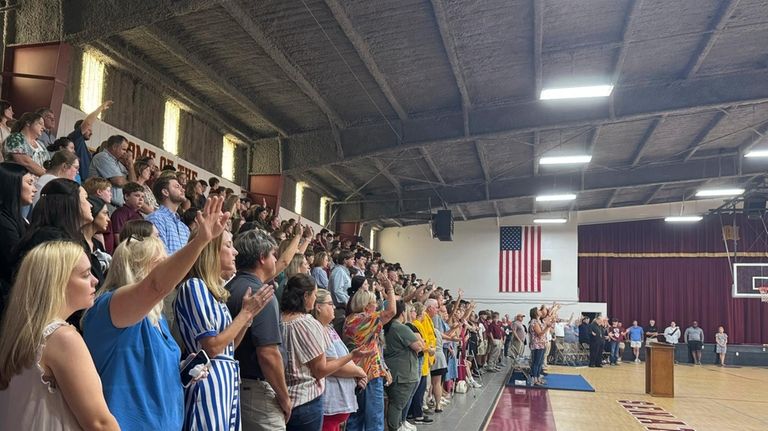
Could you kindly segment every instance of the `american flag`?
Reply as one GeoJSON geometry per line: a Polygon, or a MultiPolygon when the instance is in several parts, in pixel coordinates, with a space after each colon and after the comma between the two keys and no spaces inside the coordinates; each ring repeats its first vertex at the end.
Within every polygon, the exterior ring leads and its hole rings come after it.
{"type": "Polygon", "coordinates": [[[540,270],[541,252],[541,226],[502,226],[500,230],[499,284],[499,292],[541,292],[541,274],[540,270]]]}

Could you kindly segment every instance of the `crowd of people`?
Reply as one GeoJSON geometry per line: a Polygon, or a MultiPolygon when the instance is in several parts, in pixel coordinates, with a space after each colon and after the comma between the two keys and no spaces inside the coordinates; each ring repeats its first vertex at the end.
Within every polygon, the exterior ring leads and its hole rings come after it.
{"type": "MultiPolygon", "coordinates": [[[[263,199],[259,206],[221,186],[217,178],[199,181],[147,157],[135,159],[124,136],[110,136],[93,156],[86,145],[98,115],[112,106],[109,100],[77,123],[67,136],[56,138],[54,112],[46,107],[15,120],[11,105],[0,100],[0,134],[3,139],[0,168],[0,288],[0,429],[31,429],[340,430],[412,430],[444,411],[455,394],[481,387],[480,375],[501,371],[510,357],[517,360],[530,348],[532,384],[541,385],[554,340],[582,341],[582,328],[558,318],[559,304],[531,308],[527,328],[522,313],[513,319],[493,310],[480,310],[458,290],[455,295],[366,248],[359,237],[344,237],[324,229],[317,233],[296,219],[281,220],[263,199]],[[201,358],[207,358],[188,383],[180,371],[201,358]]],[[[625,331],[600,319],[588,326],[590,347],[608,340],[614,359],[626,336],[633,343],[659,334],[654,325],[638,332],[636,323],[625,331]]],[[[704,335],[694,324],[683,336],[695,352],[704,335]]],[[[717,338],[724,354],[727,336],[722,332],[717,338]]]]}
{"type": "Polygon", "coordinates": [[[220,186],[217,178],[206,181],[190,179],[170,166],[160,168],[152,157],[135,159],[124,136],[110,136],[93,155],[86,146],[98,115],[112,106],[109,100],[77,123],[67,137],[56,138],[54,113],[47,107],[14,120],[11,104],[0,101],[3,138],[0,199],[0,276],[2,316],[0,346],[0,426],[4,429],[249,429],[338,430],[410,430],[433,421],[428,415],[441,414],[454,393],[481,386],[476,380],[482,373],[500,371],[505,355],[506,327],[493,310],[476,311],[474,303],[417,277],[366,248],[354,237],[345,238],[324,229],[316,234],[298,220],[281,220],[264,200],[258,206],[220,186]],[[180,373],[187,361],[201,358],[203,351],[210,361],[185,388],[180,373]]]}

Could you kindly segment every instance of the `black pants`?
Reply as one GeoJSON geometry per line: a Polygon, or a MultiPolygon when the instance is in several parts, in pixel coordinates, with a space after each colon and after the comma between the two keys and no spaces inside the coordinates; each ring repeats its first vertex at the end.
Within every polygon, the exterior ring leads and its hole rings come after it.
{"type": "Polygon", "coordinates": [[[590,365],[595,366],[600,366],[602,363],[602,354],[604,347],[604,340],[600,339],[595,339],[590,341],[590,365]]]}

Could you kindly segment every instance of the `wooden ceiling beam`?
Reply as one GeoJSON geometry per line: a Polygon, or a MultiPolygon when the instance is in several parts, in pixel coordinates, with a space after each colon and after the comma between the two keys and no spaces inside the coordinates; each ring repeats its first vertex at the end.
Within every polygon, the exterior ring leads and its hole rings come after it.
{"type": "Polygon", "coordinates": [[[283,71],[290,80],[338,127],[343,128],[347,125],[330,104],[304,74],[286,55],[273,40],[269,38],[263,28],[254,21],[249,13],[238,3],[225,0],[218,0],[219,5],[223,7],[231,17],[253,40],[283,71]]]}
{"type": "Polygon", "coordinates": [[[275,115],[271,113],[264,107],[258,105],[239,90],[237,85],[226,78],[216,69],[199,56],[185,47],[177,40],[170,36],[168,32],[153,25],[144,29],[144,33],[178,59],[213,83],[218,90],[235,101],[243,107],[258,116],[279,134],[286,137],[289,133],[283,126],[279,125],[281,121],[274,119],[275,115]]]}
{"type": "Polygon", "coordinates": [[[389,103],[398,116],[400,120],[404,120],[408,119],[408,114],[404,108],[397,99],[385,75],[380,69],[371,52],[369,45],[354,27],[344,7],[339,0],[325,0],[325,3],[329,8],[337,23],[353,46],[359,57],[389,103]]]}

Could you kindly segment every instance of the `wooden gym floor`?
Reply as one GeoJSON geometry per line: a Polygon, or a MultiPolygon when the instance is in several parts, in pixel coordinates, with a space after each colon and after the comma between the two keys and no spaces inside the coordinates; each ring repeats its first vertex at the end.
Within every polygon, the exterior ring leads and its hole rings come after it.
{"type": "MultiPolygon", "coordinates": [[[[644,364],[625,363],[616,366],[599,368],[578,367],[550,367],[551,373],[580,374],[595,388],[595,393],[552,390],[547,392],[556,429],[561,431],[694,429],[700,431],[753,430],[768,431],[768,369],[755,367],[723,368],[712,365],[693,366],[680,364],[675,366],[675,398],[657,398],[646,395],[644,389],[644,364]],[[637,419],[647,419],[640,411],[662,412],[655,416],[668,424],[643,424],[637,419]],[[619,404],[619,400],[652,403],[655,407],[648,404],[630,403],[619,404]],[[679,421],[686,425],[671,424],[679,421]],[[635,405],[645,406],[637,409],[635,405]]],[[[548,429],[531,424],[535,430],[548,429]]]]}

